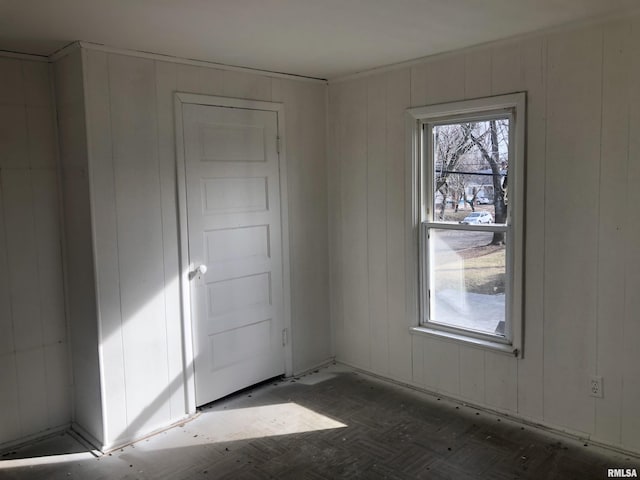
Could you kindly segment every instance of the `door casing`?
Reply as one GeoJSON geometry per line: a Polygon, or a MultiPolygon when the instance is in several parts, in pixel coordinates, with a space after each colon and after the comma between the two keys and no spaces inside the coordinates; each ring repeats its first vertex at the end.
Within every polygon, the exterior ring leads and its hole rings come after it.
{"type": "Polygon", "coordinates": [[[277,113],[279,145],[280,217],[281,221],[282,253],[284,327],[288,333],[285,350],[285,376],[293,375],[293,366],[291,332],[291,294],[289,240],[287,176],[285,147],[286,143],[284,112],[284,104],[278,103],[177,92],[174,95],[175,115],[177,191],[179,226],[180,282],[181,314],[183,341],[183,373],[187,414],[194,414],[196,409],[194,356],[190,282],[189,275],[190,267],[188,247],[186,176],[183,121],[183,106],[187,104],[269,111],[277,113]]]}

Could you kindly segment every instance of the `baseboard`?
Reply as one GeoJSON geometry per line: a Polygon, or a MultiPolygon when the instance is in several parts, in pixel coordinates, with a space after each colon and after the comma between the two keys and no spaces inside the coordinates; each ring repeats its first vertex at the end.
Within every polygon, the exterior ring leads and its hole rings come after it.
{"type": "Polygon", "coordinates": [[[294,372],[292,376],[299,376],[307,374],[312,372],[320,368],[323,368],[334,363],[335,363],[335,357],[331,357],[315,365],[310,367],[306,367],[302,370],[298,370],[294,372]]]}
{"type": "Polygon", "coordinates": [[[173,428],[177,426],[181,426],[193,420],[201,414],[197,412],[194,414],[189,414],[182,417],[166,426],[158,428],[148,433],[139,436],[135,435],[130,437],[121,438],[110,444],[103,445],[100,450],[104,455],[115,450],[123,448],[130,445],[141,441],[173,428]]]}
{"type": "Polygon", "coordinates": [[[104,453],[101,447],[103,442],[98,441],[95,437],[78,424],[74,422],[71,425],[70,430],[75,438],[88,448],[93,453],[98,456],[104,453]]]}

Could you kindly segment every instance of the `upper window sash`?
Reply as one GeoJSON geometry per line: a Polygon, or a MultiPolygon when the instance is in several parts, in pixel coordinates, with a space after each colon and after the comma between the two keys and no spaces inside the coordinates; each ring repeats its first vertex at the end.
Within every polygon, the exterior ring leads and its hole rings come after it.
{"type": "MultiPolygon", "coordinates": [[[[420,202],[421,222],[431,225],[441,225],[445,224],[463,226],[454,222],[436,219],[434,215],[435,183],[436,179],[433,143],[433,126],[448,125],[507,119],[509,123],[508,139],[509,143],[508,156],[508,164],[512,167],[515,163],[515,148],[511,148],[515,141],[515,114],[514,107],[476,115],[455,115],[442,120],[420,120],[419,148],[422,160],[418,165],[420,173],[420,202]]],[[[506,221],[497,225],[510,226],[513,210],[508,208],[506,221]]],[[[472,227],[479,228],[480,224],[472,227]]]]}

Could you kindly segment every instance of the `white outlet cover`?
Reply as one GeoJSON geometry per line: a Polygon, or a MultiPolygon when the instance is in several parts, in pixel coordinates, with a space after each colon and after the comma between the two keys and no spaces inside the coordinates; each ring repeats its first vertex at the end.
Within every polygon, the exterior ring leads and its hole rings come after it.
{"type": "Polygon", "coordinates": [[[603,380],[602,376],[591,376],[589,384],[589,395],[593,397],[599,398],[603,398],[603,380]]]}

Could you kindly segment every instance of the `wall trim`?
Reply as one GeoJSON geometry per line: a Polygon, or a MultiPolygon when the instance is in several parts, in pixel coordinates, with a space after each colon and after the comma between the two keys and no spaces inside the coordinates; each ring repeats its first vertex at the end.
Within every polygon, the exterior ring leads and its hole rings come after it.
{"type": "Polygon", "coordinates": [[[41,62],[45,62],[45,63],[49,62],[49,58],[45,55],[30,54],[10,51],[4,50],[0,50],[0,58],[10,58],[22,60],[41,62]]]}
{"type": "Polygon", "coordinates": [[[79,40],[71,43],[57,51],[48,57],[44,57],[44,61],[54,62],[78,49],[92,50],[107,53],[143,58],[171,63],[188,65],[228,71],[240,72],[269,77],[324,84],[327,84],[327,80],[323,78],[313,77],[259,69],[225,64],[202,60],[183,58],[175,56],[157,53],[140,51],[108,46],[107,45],[79,40]]]}
{"type": "Polygon", "coordinates": [[[80,41],[75,41],[66,45],[48,56],[47,61],[51,63],[54,63],[60,59],[64,57],[81,48],[80,41]]]}
{"type": "Polygon", "coordinates": [[[80,438],[86,444],[94,448],[96,452],[104,453],[103,446],[102,442],[97,439],[84,428],[74,421],[71,424],[70,429],[74,436],[80,438]]]}
{"type": "Polygon", "coordinates": [[[103,445],[100,451],[101,454],[108,454],[114,451],[137,443],[166,431],[170,430],[178,426],[183,426],[201,415],[199,412],[192,414],[186,414],[170,424],[162,427],[157,428],[146,434],[140,435],[132,435],[120,441],[111,444],[103,445]]]}
{"type": "Polygon", "coordinates": [[[318,369],[325,368],[331,365],[335,364],[335,356],[331,354],[331,356],[324,360],[309,367],[306,367],[300,370],[296,370],[293,372],[293,376],[303,376],[311,373],[318,369]]]}

